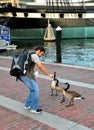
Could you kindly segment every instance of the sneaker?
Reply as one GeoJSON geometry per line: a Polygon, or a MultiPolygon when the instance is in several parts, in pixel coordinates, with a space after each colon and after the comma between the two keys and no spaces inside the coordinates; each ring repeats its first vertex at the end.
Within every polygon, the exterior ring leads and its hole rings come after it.
{"type": "Polygon", "coordinates": [[[24,109],[26,110],[30,110],[31,109],[30,106],[26,107],[25,105],[24,109]]]}
{"type": "Polygon", "coordinates": [[[36,110],[42,111],[44,111],[40,108],[39,108],[36,110]]]}
{"type": "Polygon", "coordinates": [[[35,113],[37,114],[42,112],[43,110],[38,108],[37,110],[32,110],[31,108],[30,112],[35,113]]]}

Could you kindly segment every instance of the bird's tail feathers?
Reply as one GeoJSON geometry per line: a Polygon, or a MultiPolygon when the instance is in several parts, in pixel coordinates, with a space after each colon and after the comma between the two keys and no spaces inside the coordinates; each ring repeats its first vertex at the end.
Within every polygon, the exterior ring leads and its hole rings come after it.
{"type": "Polygon", "coordinates": [[[82,99],[86,99],[83,97],[76,97],[73,99],[79,99],[77,100],[82,99]]]}

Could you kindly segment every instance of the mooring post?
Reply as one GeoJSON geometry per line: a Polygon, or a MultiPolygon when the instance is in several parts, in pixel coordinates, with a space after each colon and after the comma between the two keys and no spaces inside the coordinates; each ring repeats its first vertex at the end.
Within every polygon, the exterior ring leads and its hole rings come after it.
{"type": "Polygon", "coordinates": [[[62,62],[61,59],[62,61],[61,54],[61,43],[62,35],[62,31],[61,27],[58,26],[56,29],[56,61],[57,63],[61,63],[62,62]]]}

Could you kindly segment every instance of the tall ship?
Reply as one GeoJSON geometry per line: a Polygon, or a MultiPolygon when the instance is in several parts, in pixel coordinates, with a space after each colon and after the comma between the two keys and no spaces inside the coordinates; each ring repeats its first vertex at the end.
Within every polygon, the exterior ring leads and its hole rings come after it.
{"type": "MultiPolygon", "coordinates": [[[[27,39],[39,39],[41,38],[46,40],[47,41],[48,40],[46,36],[50,36],[49,35],[46,30],[47,26],[49,28],[48,31],[48,32],[52,30],[51,26],[52,26],[54,31],[59,25],[61,27],[63,31],[62,36],[64,38],[94,38],[94,0],[0,0],[0,24],[4,26],[6,26],[10,28],[11,39],[16,41],[22,39],[22,40],[27,39]],[[49,26],[48,24],[48,18],[50,22],[49,26]],[[44,33],[45,35],[45,37],[44,38],[44,33]],[[46,35],[45,32],[45,30],[46,31],[46,35]]],[[[55,39],[54,37],[53,40],[55,39]]]]}
{"type": "Polygon", "coordinates": [[[0,24],[8,25],[11,28],[46,28],[48,23],[48,19],[49,19],[52,26],[56,28],[58,25],[62,27],[74,27],[94,26],[94,5],[94,1],[92,0],[54,0],[55,1],[51,0],[0,0],[0,24]]]}

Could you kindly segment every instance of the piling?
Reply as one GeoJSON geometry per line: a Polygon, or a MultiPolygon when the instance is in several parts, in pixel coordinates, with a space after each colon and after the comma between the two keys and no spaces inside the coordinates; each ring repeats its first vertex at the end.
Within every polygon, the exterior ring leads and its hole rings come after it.
{"type": "Polygon", "coordinates": [[[61,43],[62,35],[62,31],[61,27],[58,26],[56,29],[56,61],[57,63],[61,63],[62,62],[61,49],[61,43]]]}

